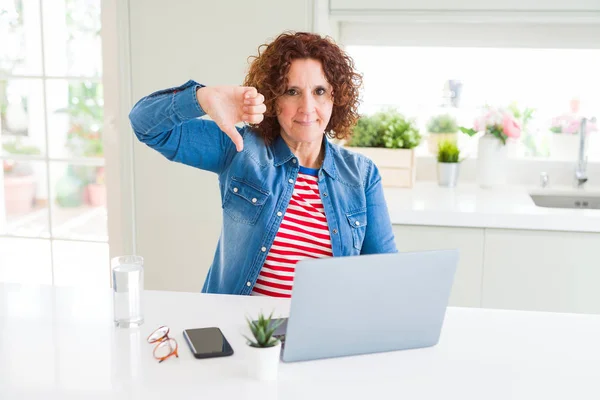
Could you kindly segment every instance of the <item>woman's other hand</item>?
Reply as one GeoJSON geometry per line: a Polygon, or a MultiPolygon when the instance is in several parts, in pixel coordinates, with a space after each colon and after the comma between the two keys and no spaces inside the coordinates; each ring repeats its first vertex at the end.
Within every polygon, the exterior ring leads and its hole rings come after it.
{"type": "Polygon", "coordinates": [[[200,106],[212,119],[219,127],[234,143],[238,152],[243,151],[243,139],[235,127],[235,123],[244,122],[256,124],[263,120],[266,107],[264,104],[264,96],[258,93],[255,87],[225,86],[216,86],[214,87],[203,87],[198,89],[196,93],[197,100],[200,106]]]}

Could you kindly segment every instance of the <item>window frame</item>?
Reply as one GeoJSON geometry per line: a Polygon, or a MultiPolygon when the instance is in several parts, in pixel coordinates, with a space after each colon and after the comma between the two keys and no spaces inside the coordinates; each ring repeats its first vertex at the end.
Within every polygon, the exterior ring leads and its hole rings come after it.
{"type": "MultiPolygon", "coordinates": [[[[385,30],[395,24],[410,27],[423,27],[427,24],[440,26],[451,25],[467,27],[475,24],[499,27],[511,24],[524,32],[535,32],[538,25],[537,32],[551,32],[559,26],[571,32],[569,38],[561,42],[561,48],[600,48],[600,41],[592,39],[600,36],[600,6],[596,9],[582,11],[581,7],[570,8],[568,1],[560,0],[564,4],[560,11],[556,9],[519,10],[515,9],[506,9],[497,10],[481,8],[476,10],[470,9],[447,9],[437,8],[434,0],[430,8],[425,9],[421,4],[418,9],[402,9],[400,5],[393,9],[377,8],[377,5],[370,4],[364,8],[358,7],[332,9],[331,0],[314,0],[313,24],[315,32],[330,37],[343,48],[349,44],[358,44],[358,42],[347,43],[349,27],[357,26],[363,29],[363,44],[373,44],[373,37],[377,40],[386,35],[385,30]],[[377,33],[372,33],[365,38],[366,29],[382,29],[377,33]],[[570,47],[578,39],[582,39],[578,47],[570,47]]],[[[511,163],[519,167],[524,178],[514,184],[534,184],[530,177],[538,175],[540,170],[552,171],[561,177],[560,184],[567,184],[564,171],[573,169],[577,160],[573,157],[573,161],[568,161],[538,158],[527,158],[511,159],[511,163]]],[[[420,164],[427,165],[428,172],[420,174],[419,179],[435,180],[435,172],[433,166],[436,158],[432,155],[417,156],[420,164]]],[[[600,173],[600,161],[587,161],[588,175],[600,173]]],[[[511,42],[517,47],[527,47],[515,40],[511,42]]],[[[426,45],[435,45],[431,34],[426,45]]],[[[466,168],[471,171],[475,166],[467,162],[466,168]]],[[[390,39],[384,39],[383,45],[390,45],[390,39]]],[[[413,38],[412,45],[418,44],[413,38]]],[[[438,30],[438,34],[445,31],[438,30]]]]}

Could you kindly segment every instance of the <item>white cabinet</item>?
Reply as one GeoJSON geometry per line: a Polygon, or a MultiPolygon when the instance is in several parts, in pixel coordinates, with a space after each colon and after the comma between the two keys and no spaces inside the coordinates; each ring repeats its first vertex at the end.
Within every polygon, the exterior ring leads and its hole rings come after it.
{"type": "Polygon", "coordinates": [[[398,251],[412,251],[457,248],[460,252],[460,259],[450,300],[450,306],[461,306],[558,312],[600,314],[600,233],[472,228],[402,225],[393,225],[398,251]]]}
{"type": "Polygon", "coordinates": [[[455,228],[405,225],[394,225],[393,229],[398,250],[402,252],[407,251],[450,249],[459,249],[460,258],[450,299],[450,306],[480,307],[483,251],[484,229],[480,228],[455,228]]]}
{"type": "Polygon", "coordinates": [[[558,232],[493,229],[485,229],[485,250],[482,297],[482,306],[486,308],[498,308],[583,313],[600,313],[600,233],[558,232]]]}

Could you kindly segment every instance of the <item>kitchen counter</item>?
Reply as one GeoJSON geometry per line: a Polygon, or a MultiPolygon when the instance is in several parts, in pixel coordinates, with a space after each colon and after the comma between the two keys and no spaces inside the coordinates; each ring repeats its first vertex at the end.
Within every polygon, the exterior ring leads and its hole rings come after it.
{"type": "MultiPolygon", "coordinates": [[[[537,188],[521,186],[510,186],[494,189],[483,189],[474,184],[461,183],[455,188],[438,187],[437,182],[426,182],[418,181],[412,189],[385,188],[385,194],[388,204],[392,224],[461,227],[499,228],[558,231],[600,232],[600,210],[544,208],[536,206],[528,193],[532,190],[541,190],[537,188]]],[[[589,188],[585,190],[597,190],[589,188]]]]}
{"type": "Polygon", "coordinates": [[[185,399],[196,398],[219,399],[354,399],[379,398],[487,400],[526,399],[599,399],[600,391],[597,381],[600,371],[600,316],[448,307],[439,343],[435,346],[427,348],[294,363],[280,363],[278,382],[264,383],[247,378],[248,349],[241,334],[245,332],[245,316],[275,309],[275,316],[288,315],[290,300],[260,297],[215,295],[196,293],[149,291],[144,292],[145,323],[141,327],[129,329],[115,328],[112,323],[112,298],[110,289],[77,288],[0,284],[0,399],[185,399]],[[193,358],[182,336],[183,328],[219,326],[235,350],[233,356],[200,360],[193,358]],[[153,329],[164,324],[171,328],[171,335],[179,342],[179,358],[171,358],[160,364],[152,357],[153,346],[145,341],[153,329]]]}

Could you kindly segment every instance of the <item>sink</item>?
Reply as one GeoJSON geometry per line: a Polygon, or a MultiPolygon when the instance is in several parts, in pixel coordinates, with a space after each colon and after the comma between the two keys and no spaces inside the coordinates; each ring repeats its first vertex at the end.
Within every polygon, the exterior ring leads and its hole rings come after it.
{"type": "Polygon", "coordinates": [[[596,190],[578,189],[540,189],[529,193],[531,198],[537,206],[542,207],[558,208],[581,209],[600,209],[600,191],[596,190]]]}

